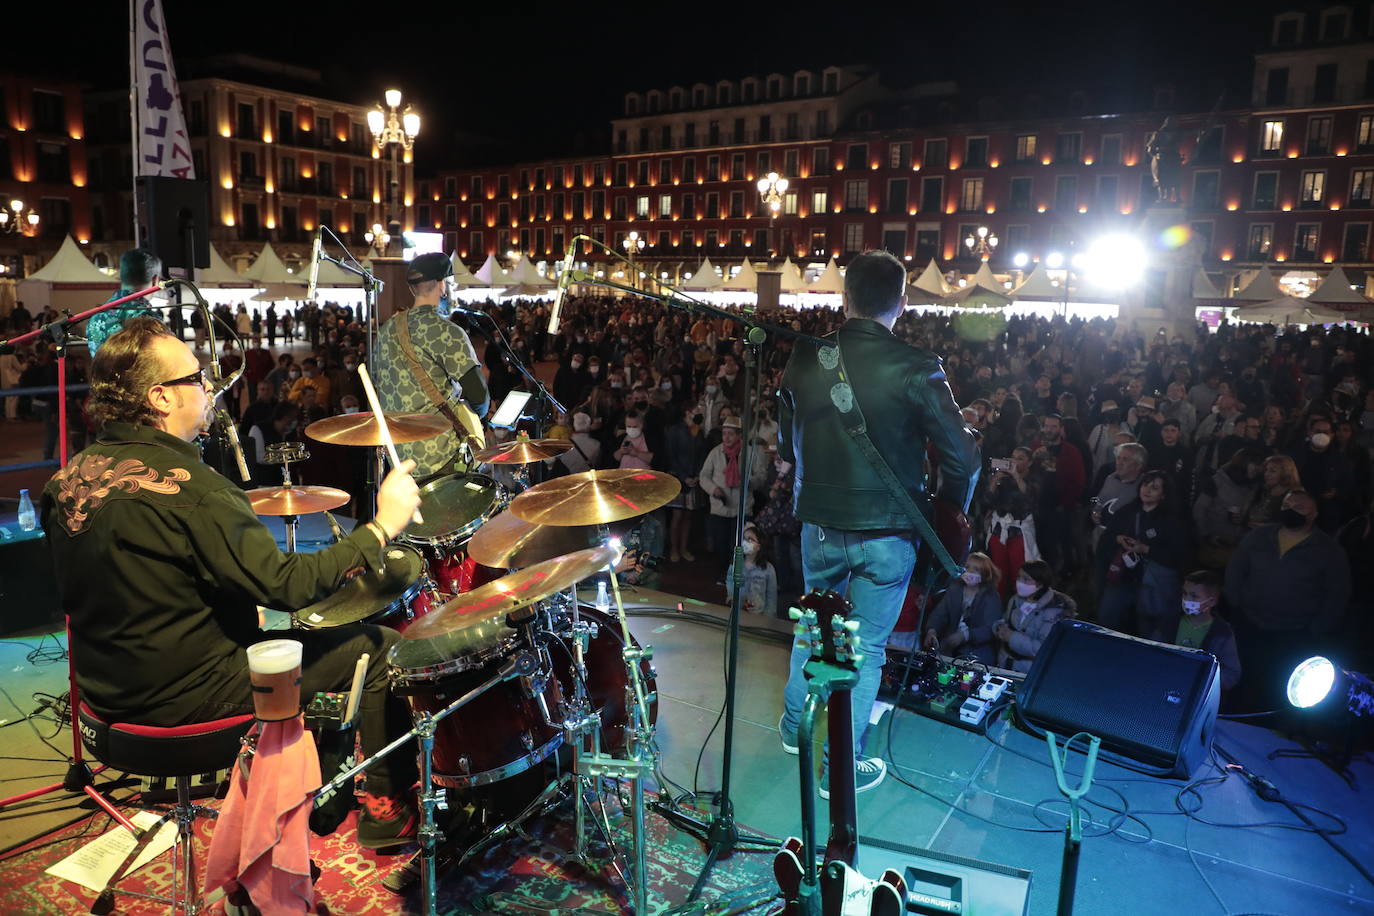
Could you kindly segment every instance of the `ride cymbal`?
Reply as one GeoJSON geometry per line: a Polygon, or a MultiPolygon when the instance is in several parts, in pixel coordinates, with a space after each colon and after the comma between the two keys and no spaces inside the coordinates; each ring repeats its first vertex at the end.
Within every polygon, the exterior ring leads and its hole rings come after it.
{"type": "MultiPolygon", "coordinates": [[[[305,428],[305,434],[311,438],[321,442],[351,446],[380,446],[384,444],[374,415],[370,411],[330,417],[316,421],[305,428]]],[[[444,417],[423,413],[389,413],[384,415],[393,443],[407,443],[428,439],[452,430],[451,424],[444,417]]]]}
{"type": "Polygon", "coordinates": [[[514,465],[531,463],[559,456],[572,448],[572,441],[562,439],[529,439],[522,436],[515,440],[475,452],[473,457],[477,462],[501,465],[514,465]]]}
{"type": "Polygon", "coordinates": [[[348,492],[331,487],[298,485],[290,487],[283,486],[258,488],[246,491],[255,515],[274,516],[303,515],[329,510],[347,504],[352,498],[348,492]]]}
{"type": "Polygon", "coordinates": [[[542,525],[565,526],[601,525],[645,514],[670,502],[680,491],[681,483],[670,474],[650,470],[628,469],[592,470],[547,481],[525,491],[513,500],[508,511],[527,521],[542,525]]]}
{"type": "Polygon", "coordinates": [[[602,546],[582,550],[548,560],[510,574],[471,591],[459,594],[438,609],[410,623],[402,635],[407,639],[428,639],[472,626],[504,624],[505,615],[567,589],[589,577],[615,560],[618,552],[614,547],[602,546]]]}
{"type": "Polygon", "coordinates": [[[477,562],[487,567],[518,569],[555,557],[592,546],[597,540],[596,527],[565,527],[541,525],[526,521],[508,511],[499,514],[485,522],[472,536],[466,545],[469,555],[477,562]]]}

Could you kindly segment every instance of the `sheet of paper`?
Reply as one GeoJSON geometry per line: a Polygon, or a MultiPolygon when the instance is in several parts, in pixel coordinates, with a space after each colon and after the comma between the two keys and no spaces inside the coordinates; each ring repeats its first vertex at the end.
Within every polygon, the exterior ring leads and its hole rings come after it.
{"type": "MultiPolygon", "coordinates": [[[[47,869],[47,873],[81,885],[94,891],[102,890],[137,842],[133,834],[124,827],[116,827],[92,841],[47,869]]],[[[167,821],[149,842],[140,855],[125,873],[131,873],[161,855],[172,847],[177,837],[176,821],[167,821]]],[[[158,814],[141,810],[132,816],[131,821],[141,829],[149,829],[158,820],[158,814]]]]}

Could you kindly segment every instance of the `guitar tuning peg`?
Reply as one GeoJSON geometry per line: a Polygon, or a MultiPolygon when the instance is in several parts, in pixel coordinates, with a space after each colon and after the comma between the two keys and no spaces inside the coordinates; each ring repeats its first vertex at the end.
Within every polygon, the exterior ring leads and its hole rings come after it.
{"type": "Polygon", "coordinates": [[[843,627],[851,633],[855,633],[859,630],[860,623],[858,620],[844,620],[843,627]]]}
{"type": "Polygon", "coordinates": [[[865,658],[865,654],[860,652],[854,652],[850,654],[850,659],[856,667],[861,666],[865,658]]]}
{"type": "Polygon", "coordinates": [[[788,615],[790,619],[795,621],[801,619],[803,615],[803,611],[799,608],[794,606],[788,609],[788,615]]]}
{"type": "Polygon", "coordinates": [[[862,644],[862,638],[854,634],[848,642],[852,650],[857,650],[861,648],[862,644]]]}

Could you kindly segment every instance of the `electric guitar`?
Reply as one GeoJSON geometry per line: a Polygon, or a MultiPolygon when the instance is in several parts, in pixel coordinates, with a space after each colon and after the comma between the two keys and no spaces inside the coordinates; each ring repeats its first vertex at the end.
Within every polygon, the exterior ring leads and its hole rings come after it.
{"type": "Polygon", "coordinates": [[[851,604],[836,592],[816,590],[804,596],[790,613],[810,639],[812,659],[807,665],[809,695],[799,734],[814,735],[814,716],[819,703],[828,695],[827,718],[831,745],[829,773],[830,831],[824,856],[825,866],[816,877],[814,842],[815,831],[812,742],[799,738],[802,801],[803,839],[788,837],[775,857],[774,872],[789,916],[901,916],[906,896],[903,878],[890,868],[877,881],[870,881],[854,868],[858,850],[851,696],[863,658],[856,633],[858,622],[845,619],[851,604]]]}

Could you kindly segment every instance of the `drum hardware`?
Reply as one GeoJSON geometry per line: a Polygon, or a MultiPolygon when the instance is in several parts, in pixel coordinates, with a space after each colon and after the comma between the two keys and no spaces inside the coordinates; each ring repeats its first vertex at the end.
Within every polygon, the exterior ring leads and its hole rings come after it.
{"type": "Polygon", "coordinates": [[[527,465],[540,461],[555,458],[570,450],[573,445],[570,439],[530,439],[527,434],[522,432],[513,440],[488,448],[481,449],[473,454],[474,460],[480,463],[499,465],[527,465]]]}

